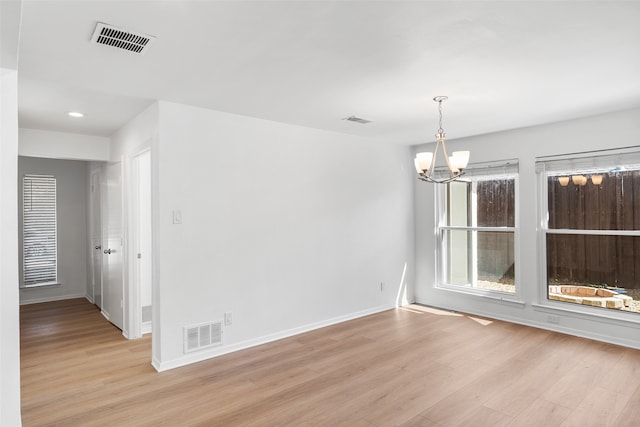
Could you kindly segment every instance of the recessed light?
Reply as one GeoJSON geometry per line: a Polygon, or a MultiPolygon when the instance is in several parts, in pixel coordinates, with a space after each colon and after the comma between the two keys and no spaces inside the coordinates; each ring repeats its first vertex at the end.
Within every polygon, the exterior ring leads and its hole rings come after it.
{"type": "Polygon", "coordinates": [[[84,114],[80,112],[72,111],[67,113],[69,114],[68,115],[75,118],[80,118],[84,117],[84,114]]]}

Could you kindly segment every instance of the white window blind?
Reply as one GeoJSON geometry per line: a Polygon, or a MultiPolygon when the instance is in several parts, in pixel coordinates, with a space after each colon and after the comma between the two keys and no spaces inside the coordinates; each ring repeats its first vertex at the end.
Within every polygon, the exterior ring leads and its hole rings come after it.
{"type": "Polygon", "coordinates": [[[640,170],[640,147],[629,147],[624,149],[612,150],[604,150],[547,157],[536,158],[536,172],[540,173],[546,172],[548,176],[560,176],[565,175],[569,172],[586,174],[593,173],[598,173],[619,172],[627,170],[640,170]]]}
{"type": "Polygon", "coordinates": [[[36,175],[26,174],[23,179],[23,286],[31,286],[57,282],[57,229],[56,206],[56,180],[54,176],[46,175],[36,175]]]}
{"type": "MultiPolygon", "coordinates": [[[[482,162],[470,163],[464,170],[464,176],[459,180],[464,181],[466,176],[468,178],[473,177],[481,178],[485,177],[492,180],[502,177],[513,178],[519,171],[519,164],[517,159],[510,159],[506,160],[502,160],[489,162],[482,162]]],[[[444,166],[436,167],[436,177],[444,178],[449,175],[448,169],[444,166]]]]}

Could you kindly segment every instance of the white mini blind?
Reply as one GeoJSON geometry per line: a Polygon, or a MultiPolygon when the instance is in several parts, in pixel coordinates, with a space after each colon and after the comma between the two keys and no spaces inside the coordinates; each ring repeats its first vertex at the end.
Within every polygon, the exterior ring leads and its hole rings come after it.
{"type": "Polygon", "coordinates": [[[36,175],[26,174],[23,179],[23,286],[31,286],[57,282],[57,228],[56,205],[56,180],[54,176],[48,175],[36,175]]]}
{"type": "Polygon", "coordinates": [[[618,172],[628,170],[640,170],[640,147],[635,146],[621,149],[611,150],[604,150],[547,157],[536,158],[536,172],[540,173],[546,172],[548,176],[559,176],[574,173],[581,173],[585,174],[594,173],[603,173],[618,172]]]}
{"type": "MultiPolygon", "coordinates": [[[[478,177],[476,178],[488,177],[494,179],[501,177],[514,177],[519,171],[519,164],[518,159],[510,159],[506,160],[502,160],[487,162],[470,163],[464,170],[464,174],[461,180],[464,181],[466,177],[478,177]]],[[[449,172],[446,166],[437,166],[435,171],[438,178],[445,178],[449,176],[449,172]]]]}

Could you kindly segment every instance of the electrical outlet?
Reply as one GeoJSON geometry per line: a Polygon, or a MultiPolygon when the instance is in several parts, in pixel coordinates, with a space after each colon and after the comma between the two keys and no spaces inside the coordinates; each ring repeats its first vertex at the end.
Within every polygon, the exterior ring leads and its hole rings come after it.
{"type": "Polygon", "coordinates": [[[547,319],[548,323],[554,324],[558,324],[560,323],[560,319],[559,316],[552,315],[548,315],[547,319]]]}
{"type": "Polygon", "coordinates": [[[225,312],[224,315],[224,322],[225,326],[231,326],[232,324],[233,319],[232,318],[232,312],[225,312]]]}

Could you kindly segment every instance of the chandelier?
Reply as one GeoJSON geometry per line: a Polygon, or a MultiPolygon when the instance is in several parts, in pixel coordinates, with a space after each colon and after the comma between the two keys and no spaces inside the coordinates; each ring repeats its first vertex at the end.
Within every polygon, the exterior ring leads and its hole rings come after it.
{"type": "Polygon", "coordinates": [[[446,96],[437,96],[432,99],[438,103],[439,117],[439,127],[436,135],[436,146],[434,152],[423,152],[417,153],[414,162],[419,179],[426,182],[437,183],[441,184],[450,182],[459,178],[464,174],[463,170],[468,164],[470,153],[469,151],[460,151],[452,152],[450,157],[447,151],[445,141],[445,133],[442,126],[442,102],[449,98],[446,96]],[[441,147],[442,149],[448,171],[448,177],[445,173],[443,177],[438,178],[435,173],[435,168],[438,152],[441,147]]]}

